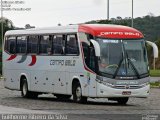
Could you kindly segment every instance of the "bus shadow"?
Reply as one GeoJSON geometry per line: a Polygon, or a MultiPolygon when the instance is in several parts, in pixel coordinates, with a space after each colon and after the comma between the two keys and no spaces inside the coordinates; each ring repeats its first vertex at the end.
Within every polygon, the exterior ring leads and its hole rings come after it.
{"type": "Polygon", "coordinates": [[[101,101],[97,101],[90,99],[85,103],[76,103],[72,100],[74,99],[58,99],[55,97],[45,97],[31,98],[24,98],[20,96],[16,96],[18,97],[13,97],[15,98],[11,97],[5,98],[5,100],[9,100],[9,99],[13,101],[17,101],[18,99],[19,103],[21,101],[27,100],[31,101],[35,101],[40,102],[40,103],[44,101],[49,102],[55,102],[60,103],[58,102],[65,103],[70,103],[82,105],[86,105],[91,106],[89,105],[94,105],[105,106],[103,105],[110,106],[136,106],[132,104],[133,105],[129,104],[123,105],[116,103],[118,102],[112,101],[107,101],[109,100],[101,101]]]}
{"type": "Polygon", "coordinates": [[[85,103],[76,103],[72,100],[74,99],[57,99],[57,98],[53,96],[54,97],[39,97],[35,99],[36,98],[24,98],[20,96],[15,96],[17,97],[8,97],[3,99],[3,100],[8,101],[10,102],[6,104],[14,105],[13,106],[17,104],[22,104],[26,105],[31,104],[36,102],[37,106],[38,104],[42,104],[44,102],[45,105],[47,103],[45,102],[52,104],[52,102],[54,102],[58,104],[62,104],[65,103],[63,104],[69,103],[69,105],[77,106],[81,105],[79,106],[96,106],[94,107],[98,106],[96,107],[100,106],[102,107],[109,106],[114,107],[112,106],[127,107],[135,106],[137,105],[129,104],[129,103],[125,105],[121,105],[116,102],[110,101],[92,101],[92,99],[90,99],[85,103]],[[24,104],[24,100],[25,102],[27,104],[24,104]],[[17,100],[18,102],[18,103],[16,102],[17,100]]]}
{"type": "Polygon", "coordinates": [[[124,105],[120,104],[116,103],[118,102],[112,101],[105,100],[105,102],[103,101],[104,102],[100,101],[102,102],[96,101],[92,101],[92,99],[89,100],[85,103],[76,103],[72,100],[74,99],[60,99],[49,97],[38,97],[37,100],[49,101],[56,102],[57,102],[72,103],[84,105],[96,105],[105,106],[103,105],[112,106],[133,106],[135,105],[127,104],[124,105]]]}

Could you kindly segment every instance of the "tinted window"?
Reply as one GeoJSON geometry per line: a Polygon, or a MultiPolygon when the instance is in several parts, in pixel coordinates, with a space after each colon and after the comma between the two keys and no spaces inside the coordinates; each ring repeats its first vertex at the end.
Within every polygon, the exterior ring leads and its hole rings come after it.
{"type": "Polygon", "coordinates": [[[65,36],[63,35],[55,35],[53,38],[53,54],[64,54],[65,44],[65,36]]]}
{"type": "Polygon", "coordinates": [[[90,55],[89,68],[95,72],[96,69],[95,64],[95,52],[93,47],[90,47],[90,55]]]}
{"type": "Polygon", "coordinates": [[[38,36],[29,36],[28,45],[28,53],[37,53],[38,49],[38,36]]]}
{"type": "Polygon", "coordinates": [[[16,52],[16,37],[7,37],[6,41],[5,42],[5,50],[12,54],[15,54],[16,52]]]}
{"type": "Polygon", "coordinates": [[[88,44],[83,42],[82,44],[84,57],[85,62],[88,67],[89,65],[89,45],[88,44]]]}
{"type": "Polygon", "coordinates": [[[77,40],[76,35],[67,35],[67,41],[66,50],[66,54],[76,54],[76,56],[79,52],[78,48],[78,44],[77,40]]]}
{"type": "Polygon", "coordinates": [[[41,36],[40,45],[39,53],[44,54],[49,54],[47,53],[51,52],[51,48],[49,42],[49,38],[51,37],[47,36],[41,36]]]}
{"type": "Polygon", "coordinates": [[[26,53],[27,47],[27,38],[28,37],[24,36],[19,37],[21,36],[17,37],[17,45],[16,46],[17,50],[16,48],[16,53],[26,53]]]}

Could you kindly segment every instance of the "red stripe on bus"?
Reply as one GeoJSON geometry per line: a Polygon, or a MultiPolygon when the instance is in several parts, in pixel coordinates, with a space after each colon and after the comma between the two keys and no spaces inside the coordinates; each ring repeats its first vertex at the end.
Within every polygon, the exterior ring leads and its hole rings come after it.
{"type": "Polygon", "coordinates": [[[18,56],[16,55],[12,55],[6,60],[9,61],[14,59],[18,56]]]}
{"type": "Polygon", "coordinates": [[[30,64],[29,65],[29,66],[33,66],[35,64],[37,60],[36,55],[31,55],[32,60],[30,64]]]}

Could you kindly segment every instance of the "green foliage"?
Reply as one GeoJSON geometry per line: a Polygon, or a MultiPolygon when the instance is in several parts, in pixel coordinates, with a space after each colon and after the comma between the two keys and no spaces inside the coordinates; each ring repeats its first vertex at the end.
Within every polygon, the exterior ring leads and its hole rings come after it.
{"type": "MultiPolygon", "coordinates": [[[[14,29],[14,25],[13,25],[12,21],[6,18],[0,18],[0,46],[2,42],[2,30],[1,27],[3,22],[3,37],[6,31],[14,29]]],[[[1,46],[0,48],[2,48],[1,46]]]]}
{"type": "Polygon", "coordinates": [[[160,77],[160,70],[150,70],[150,76],[155,77],[160,77]]]}
{"type": "Polygon", "coordinates": [[[122,25],[129,26],[128,22],[125,20],[123,20],[119,18],[119,20],[113,18],[110,20],[93,20],[85,23],[90,24],[113,24],[122,25]]]}
{"type": "Polygon", "coordinates": [[[3,39],[2,36],[2,31],[1,26],[2,28],[2,22],[3,24],[3,37],[6,31],[14,29],[14,27],[12,21],[6,18],[0,18],[0,75],[2,72],[2,44],[1,44],[3,39]]]}
{"type": "Polygon", "coordinates": [[[150,83],[151,87],[160,87],[160,82],[157,81],[157,82],[150,83]]]}

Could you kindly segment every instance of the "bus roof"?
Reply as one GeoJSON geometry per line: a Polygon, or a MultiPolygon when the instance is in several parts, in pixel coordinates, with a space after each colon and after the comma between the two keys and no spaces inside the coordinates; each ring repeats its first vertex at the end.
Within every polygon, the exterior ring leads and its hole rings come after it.
{"type": "Polygon", "coordinates": [[[119,39],[123,38],[124,39],[133,39],[144,38],[143,34],[139,31],[133,28],[125,26],[118,25],[102,24],[78,24],[80,25],[75,25],[61,26],[46,28],[36,28],[20,30],[11,30],[6,32],[5,36],[12,35],[24,35],[31,34],[29,35],[36,34],[44,34],[61,33],[67,33],[84,32],[93,35],[93,36],[107,38],[119,39]]]}
{"type": "Polygon", "coordinates": [[[29,29],[15,30],[10,30],[5,33],[5,36],[14,35],[25,35],[30,34],[30,35],[34,34],[32,35],[37,34],[45,34],[60,33],[73,33],[78,32],[78,25],[70,25],[66,26],[58,26],[54,27],[42,28],[33,28],[29,29]]]}
{"type": "Polygon", "coordinates": [[[83,24],[79,26],[79,31],[81,32],[85,32],[93,35],[93,36],[106,38],[121,39],[121,38],[126,39],[133,39],[144,38],[143,34],[139,31],[133,28],[125,26],[119,25],[103,24],[83,24]]]}

